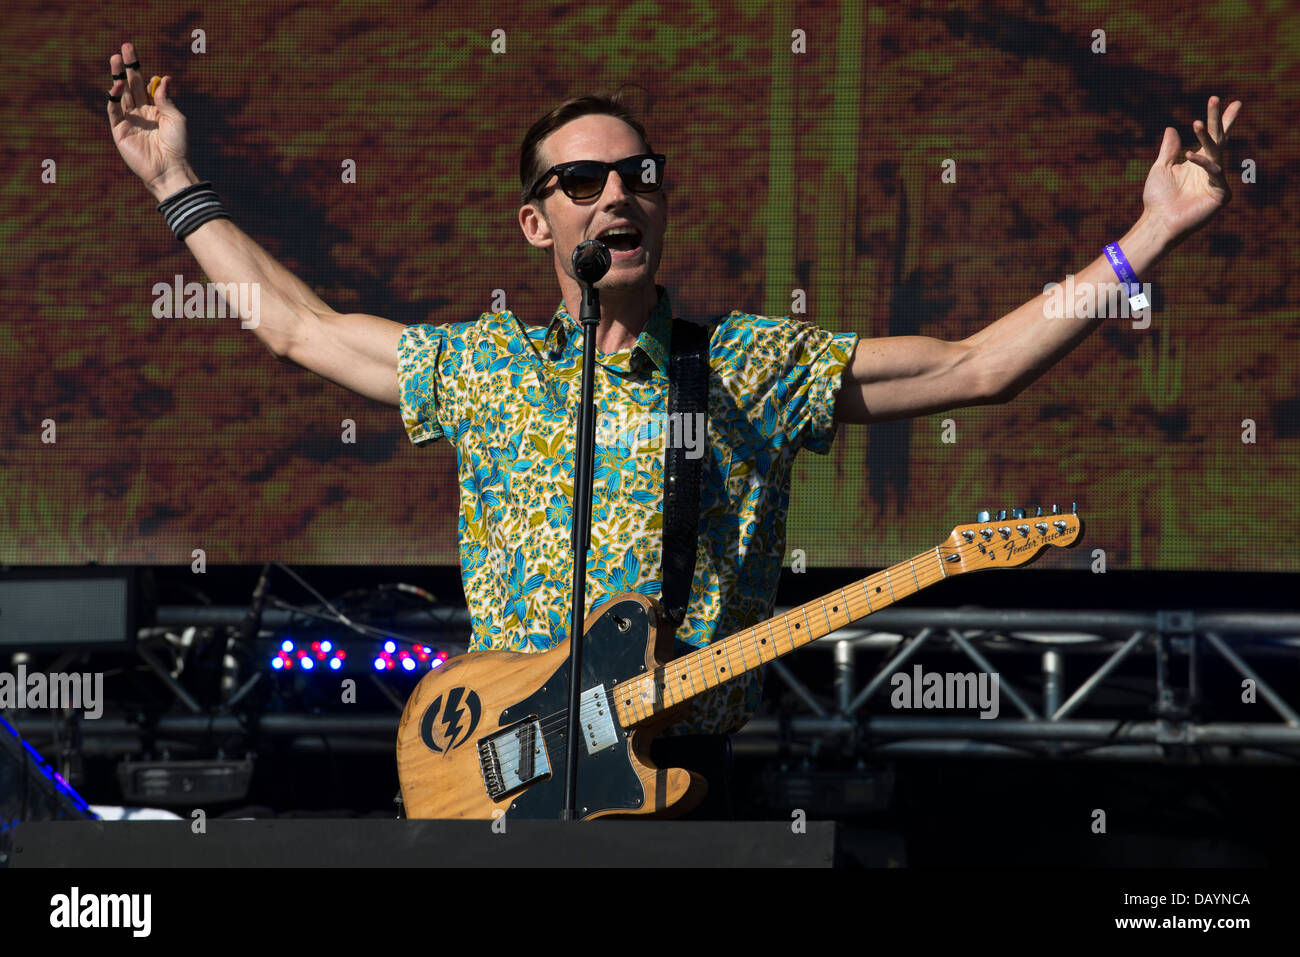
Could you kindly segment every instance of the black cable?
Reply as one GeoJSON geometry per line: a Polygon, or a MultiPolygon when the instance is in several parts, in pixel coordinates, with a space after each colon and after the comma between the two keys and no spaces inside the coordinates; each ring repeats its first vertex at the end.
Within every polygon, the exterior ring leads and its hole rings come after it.
{"type": "Polygon", "coordinates": [[[348,619],[336,608],[323,595],[289,567],[279,562],[271,562],[270,564],[281,569],[287,573],[305,589],[318,599],[325,607],[332,611],[345,624],[348,619]]]}

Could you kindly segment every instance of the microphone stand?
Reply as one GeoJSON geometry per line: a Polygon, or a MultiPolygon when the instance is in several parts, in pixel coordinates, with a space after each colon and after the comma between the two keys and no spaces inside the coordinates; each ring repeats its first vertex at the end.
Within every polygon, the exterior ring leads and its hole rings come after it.
{"type": "Polygon", "coordinates": [[[590,544],[594,465],[594,434],[595,430],[594,393],[595,338],[600,316],[599,293],[594,286],[610,268],[611,258],[607,247],[598,241],[591,240],[580,243],[573,253],[573,265],[583,291],[579,319],[583,329],[583,358],[580,401],[576,425],[574,495],[571,524],[571,544],[573,555],[572,598],[570,631],[569,704],[566,743],[566,776],[561,820],[578,821],[580,813],[577,802],[577,769],[581,733],[582,654],[584,637],[586,566],[590,544]]]}

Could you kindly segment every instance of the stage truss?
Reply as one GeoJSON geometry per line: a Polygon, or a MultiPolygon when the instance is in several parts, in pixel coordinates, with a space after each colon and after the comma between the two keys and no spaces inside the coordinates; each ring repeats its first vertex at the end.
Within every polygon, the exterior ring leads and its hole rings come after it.
{"type": "MultiPolygon", "coordinates": [[[[890,608],[768,664],[768,686],[785,686],[798,707],[779,715],[760,713],[734,736],[739,755],[877,761],[896,757],[1081,759],[1190,763],[1294,763],[1300,759],[1300,720],[1294,688],[1300,669],[1300,613],[1077,610],[1073,611],[890,608]],[[912,666],[923,653],[961,662],[965,670],[999,674],[1000,715],[989,721],[970,713],[901,711],[890,707],[890,677],[912,666]],[[1250,685],[1257,702],[1242,721],[1206,718],[1224,699],[1207,700],[1202,679],[1211,665],[1250,685]],[[1136,719],[1133,706],[1109,712],[1098,694],[1121,668],[1138,665],[1148,678],[1149,693],[1136,719]],[[810,682],[806,675],[822,671],[825,655],[831,656],[830,680],[810,682]]],[[[149,718],[118,713],[90,722],[69,715],[23,716],[27,731],[63,758],[136,754],[166,742],[173,752],[190,740],[198,747],[218,736],[260,735],[288,739],[295,751],[390,754],[404,697],[373,674],[361,679],[383,693],[386,708],[368,713],[248,713],[243,699],[269,676],[263,669],[242,673],[215,709],[202,708],[146,639],[197,622],[204,627],[234,627],[243,609],[171,607],[160,614],[160,626],[143,630],[134,656],[172,698],[172,708],[149,718]]],[[[446,609],[444,638],[452,639],[469,621],[463,609],[446,609]]],[[[49,666],[58,671],[77,656],[67,653],[49,666]]]]}
{"type": "Polygon", "coordinates": [[[1293,763],[1300,759],[1300,716],[1274,685],[1280,680],[1294,683],[1300,654],[1300,615],[1268,612],[955,610],[886,609],[803,648],[798,656],[833,655],[833,695],[819,695],[782,659],[769,664],[768,680],[781,680],[801,706],[789,714],[755,717],[736,736],[736,753],[860,757],[1054,758],[1193,763],[1293,763]],[[994,719],[901,711],[890,708],[891,677],[909,667],[922,651],[958,654],[977,672],[998,673],[1002,713],[994,719]],[[1246,721],[1202,720],[1208,708],[1202,677],[1212,662],[1239,675],[1242,695],[1254,698],[1259,718],[1246,721]],[[1097,692],[1122,665],[1142,664],[1150,679],[1149,720],[1134,720],[1131,707],[1112,715],[1096,705],[1097,692]],[[1039,661],[1029,679],[1008,677],[1007,663],[1024,673],[1028,654],[1039,661]],[[860,662],[874,651],[875,667],[863,669],[860,662]],[[1068,688],[1066,674],[1085,676],[1068,688]]]}

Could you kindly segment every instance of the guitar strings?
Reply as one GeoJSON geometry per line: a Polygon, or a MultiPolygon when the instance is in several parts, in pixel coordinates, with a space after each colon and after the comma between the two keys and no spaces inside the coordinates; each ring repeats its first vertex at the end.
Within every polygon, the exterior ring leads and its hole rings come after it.
{"type": "MultiPolygon", "coordinates": [[[[568,709],[564,708],[551,714],[538,718],[539,729],[544,735],[558,730],[562,724],[567,725],[568,709]]],[[[846,595],[846,599],[845,603],[849,610],[852,616],[850,622],[861,616],[857,615],[857,611],[854,606],[855,602],[859,602],[866,601],[869,608],[871,603],[865,595],[858,598],[847,598],[847,585],[846,589],[842,589],[846,595]]],[[[596,713],[593,709],[598,705],[603,705],[603,702],[584,702],[579,713],[581,718],[590,717],[596,713]]],[[[918,575],[918,580],[923,577],[926,579],[925,584],[921,586],[921,590],[949,576],[943,574],[941,569],[939,576],[933,576],[929,574],[918,575]]],[[[669,662],[664,666],[665,669],[670,666],[679,662],[688,662],[694,657],[694,653],[684,658],[669,662]]],[[[722,644],[737,637],[737,635],[733,635],[723,640],[722,644]]],[[[614,686],[617,687],[628,682],[639,680],[635,678],[633,678],[614,686]]],[[[704,669],[704,667],[701,663],[700,668],[707,681],[707,673],[704,669]]],[[[786,618],[791,617],[796,609],[781,617],[786,618]]],[[[690,666],[687,666],[687,675],[692,670],[690,666]]],[[[870,579],[864,579],[861,583],[864,584],[870,579]]],[[[711,645],[706,648],[714,648],[715,646],[711,645]]],[[[751,631],[754,629],[747,629],[744,631],[751,631]]],[[[762,623],[754,628],[761,627],[762,623]]],[[[829,634],[838,628],[826,633],[829,634]]],[[[774,657],[781,657],[784,655],[778,655],[774,657]]],[[[769,624],[776,620],[772,619],[769,624]]],[[[801,609],[805,606],[798,606],[801,609]]],[[[888,606],[882,605],[881,608],[888,606]]],[[[824,601],[823,598],[818,601],[824,601]]],[[[892,599],[889,604],[893,603],[892,599]]],[[[826,637],[824,635],[818,637],[826,637]]],[[[872,613],[869,610],[868,614],[872,613]]],[[[769,634],[771,630],[769,627],[769,634]]],[[[738,634],[745,634],[743,632],[738,634]]]]}
{"type": "MultiPolygon", "coordinates": [[[[892,586],[889,577],[894,568],[900,568],[902,563],[898,565],[839,589],[844,599],[844,603],[849,614],[849,620],[846,624],[865,616],[860,615],[856,605],[865,601],[867,608],[867,615],[895,603],[898,599],[894,598],[892,586]],[[879,606],[879,609],[872,607],[868,589],[873,579],[879,579],[883,573],[886,585],[890,588],[890,601],[879,606]],[[861,585],[864,590],[861,596],[850,597],[849,588],[855,589],[861,585]]],[[[541,739],[541,744],[549,755],[551,751],[548,735],[557,733],[562,723],[567,726],[569,709],[565,708],[536,720],[541,739]]],[[[915,557],[908,562],[919,591],[951,576],[944,570],[943,560],[937,547],[934,554],[939,560],[935,567],[940,572],[937,576],[927,570],[918,576],[915,566],[915,557]],[[919,584],[922,577],[926,578],[924,584],[919,584]]],[[[724,648],[727,642],[737,639],[737,650],[741,651],[742,663],[744,663],[743,644],[759,635],[758,630],[764,623],[759,624],[727,637],[721,644],[730,668],[730,653],[724,648]],[[748,638],[739,638],[747,633],[750,633],[748,638]]],[[[519,759],[522,755],[522,741],[517,737],[512,740],[507,738],[502,748],[496,753],[499,759],[519,759]],[[514,754],[510,753],[512,745],[514,745],[514,754]]],[[[693,668],[690,662],[697,658],[703,649],[663,665],[663,674],[667,676],[667,667],[685,661],[686,675],[692,686],[692,693],[686,700],[700,693],[694,690],[694,681],[691,675],[693,668]]],[[[652,767],[643,771],[643,767],[639,765],[634,769],[639,781],[646,787],[650,786],[656,777],[675,769],[652,767]]],[[[597,713],[603,711],[604,701],[585,701],[580,707],[579,720],[591,716],[593,707],[597,709],[597,713]]],[[[782,616],[782,620],[789,621],[797,610],[803,614],[805,623],[808,623],[808,610],[813,602],[806,605],[801,605],[782,616]]],[[[981,548],[978,542],[958,543],[955,550],[959,554],[969,550],[970,546],[981,548]]],[[[826,613],[825,601],[828,599],[824,596],[814,601],[821,609],[829,624],[829,617],[826,613]]],[[[768,633],[775,645],[774,626],[775,619],[768,619],[768,633]]],[[[806,644],[831,634],[844,625],[831,628],[818,638],[810,639],[806,644]]],[[[616,684],[615,689],[633,681],[644,680],[644,678],[632,678],[616,684]]],[[[707,683],[707,673],[701,660],[700,665],[702,676],[707,683]]],[[[772,660],[783,656],[787,651],[773,656],[772,660]]],[[[912,592],[903,597],[908,597],[916,592],[912,592]]],[[[668,685],[663,685],[660,690],[664,690],[668,685]]],[[[712,644],[705,648],[715,648],[712,644]]],[[[746,668],[742,673],[753,669],[746,668]]],[[[537,751],[540,752],[541,748],[537,746],[537,751]]],[[[734,672],[732,678],[737,677],[734,672]]],[[[789,629],[787,624],[787,635],[789,629]]],[[[632,730],[636,729],[634,724],[632,730]]]]}
{"type": "MultiPolygon", "coordinates": [[[[567,729],[568,708],[565,708],[537,720],[539,736],[542,740],[534,745],[535,753],[539,753],[544,745],[547,755],[552,754],[550,736],[558,733],[563,728],[567,729]]],[[[522,755],[522,744],[518,738],[511,739],[507,738],[503,746],[498,749],[497,754],[498,759],[502,761],[518,761],[522,755]]],[[[594,719],[599,712],[603,710],[604,702],[590,701],[584,701],[580,707],[579,715],[580,723],[585,723],[589,718],[594,719]]],[[[851,616],[850,621],[855,620],[856,616],[855,602],[866,602],[870,608],[870,602],[865,593],[862,597],[848,598],[847,586],[842,590],[846,599],[844,603],[851,616]]],[[[917,576],[917,583],[923,577],[926,581],[917,591],[921,590],[949,576],[943,573],[942,566],[938,566],[941,574],[925,573],[917,576]]],[[[781,617],[788,620],[795,612],[793,611],[781,617]]],[[[694,656],[688,656],[684,659],[677,659],[677,661],[688,661],[694,656]]],[[[727,638],[724,642],[738,637],[734,635],[727,638]]],[[[807,622],[807,612],[803,611],[804,618],[807,622]]],[[[861,583],[865,586],[868,579],[864,579],[861,583]]],[[[818,603],[824,603],[825,599],[818,599],[818,603]]],[[[839,629],[832,629],[828,634],[839,629]]],[[[690,666],[687,666],[689,675],[690,666]]],[[[798,608],[804,609],[805,605],[798,608]]],[[[769,634],[771,629],[769,622],[769,634]]]]}
{"type": "MultiPolygon", "coordinates": [[[[565,708],[537,719],[538,728],[544,738],[549,734],[559,731],[563,727],[567,727],[567,723],[569,708],[565,708]]],[[[868,608],[871,609],[871,603],[869,597],[865,595],[858,597],[848,597],[848,588],[852,586],[844,586],[846,588],[839,590],[845,594],[845,604],[851,616],[849,620],[851,622],[862,616],[858,614],[855,603],[865,602],[868,608]]],[[[597,708],[603,708],[604,702],[586,701],[581,704],[579,715],[580,719],[584,720],[589,717],[593,717],[597,712],[597,708]]],[[[923,578],[926,580],[918,591],[938,582],[950,576],[944,573],[941,565],[938,566],[940,572],[937,576],[930,573],[923,573],[916,576],[918,582],[923,578]]],[[[753,631],[761,626],[765,623],[761,623],[725,639],[719,644],[722,645],[736,638],[740,635],[753,631]]],[[[663,666],[665,670],[670,666],[682,662],[688,662],[695,657],[696,652],[683,658],[677,659],[667,663],[663,666]]],[[[806,607],[802,605],[782,616],[782,619],[789,619],[795,612],[806,607]]],[[[853,585],[861,584],[865,587],[867,582],[872,578],[879,577],[880,573],[875,576],[870,576],[866,579],[863,579],[853,585]]],[[[632,678],[613,686],[616,688],[626,683],[638,680],[637,678],[632,678]]],[[[707,682],[707,673],[701,663],[700,668],[707,682]]],[[[888,604],[877,606],[880,608],[888,607],[888,605],[895,603],[891,596],[891,600],[888,604]]],[[[815,601],[823,604],[823,615],[825,612],[824,605],[825,597],[815,601]]],[[[778,619],[769,619],[769,634],[771,631],[771,624],[778,619]]],[[[837,628],[813,640],[818,640],[822,637],[829,635],[837,628]]],[[[687,665],[687,674],[689,675],[692,669],[691,666],[687,665]]],[[[705,647],[711,649],[717,649],[713,644],[705,647]]],[[[784,654],[775,656],[772,660],[783,656],[784,654]]],[[[804,616],[806,621],[807,615],[805,611],[804,616]]],[[[911,592],[908,597],[917,592],[911,592]]],[[[873,613],[871,610],[866,613],[869,614],[873,613]]],[[[959,549],[967,546],[962,546],[959,549]]],[[[701,651],[705,649],[698,649],[701,651]]]]}
{"type": "MultiPolygon", "coordinates": [[[[864,617],[895,603],[898,599],[893,596],[892,585],[890,581],[890,574],[896,570],[901,568],[904,563],[899,564],[853,583],[839,590],[845,597],[845,604],[850,613],[849,623],[859,618],[864,617]],[[865,593],[860,596],[849,597],[849,589],[860,585],[865,589],[873,579],[878,579],[883,576],[891,594],[890,601],[873,609],[869,594],[865,593]],[[854,604],[865,601],[867,606],[866,615],[860,615],[854,604]]],[[[933,550],[938,561],[934,566],[940,572],[937,576],[925,569],[918,576],[914,564],[919,556],[914,557],[907,562],[919,585],[920,578],[925,577],[925,583],[915,590],[919,591],[951,576],[944,571],[943,560],[938,553],[942,546],[937,546],[933,550]]],[[[544,734],[556,731],[562,722],[567,725],[569,708],[564,708],[550,714],[536,719],[540,730],[544,734]]],[[[722,647],[729,660],[729,654],[725,649],[726,643],[748,632],[754,632],[765,623],[759,624],[727,637],[717,647],[722,647]]],[[[976,542],[964,542],[955,546],[956,553],[964,555],[964,553],[980,548],[980,544],[976,542]]],[[[691,654],[667,663],[663,666],[665,670],[672,665],[690,661],[701,651],[706,649],[699,649],[691,654]]],[[[590,714],[589,708],[603,704],[603,702],[584,702],[579,713],[580,718],[590,714]]],[[[793,616],[794,612],[806,608],[802,605],[782,616],[782,619],[788,619],[793,616]]],[[[825,614],[825,596],[814,601],[822,607],[823,614],[825,614]]],[[[631,678],[619,683],[616,688],[629,682],[643,679],[631,678]]],[[[772,623],[778,619],[771,619],[765,624],[769,624],[769,636],[772,631],[772,623]]],[[[707,673],[701,663],[701,672],[707,683],[707,673]]],[[[839,628],[833,628],[816,640],[832,633],[839,628]]],[[[687,674],[688,680],[692,670],[691,666],[687,665],[687,674]]],[[[710,644],[704,648],[715,649],[715,645],[710,644]]],[[[774,656],[772,660],[783,656],[783,653],[774,656]]],[[[904,596],[905,598],[917,592],[914,591],[904,596]]],[[[688,697],[692,697],[703,692],[696,692],[688,697]]],[[[929,552],[924,553],[928,563],[929,552]]],[[[805,621],[808,613],[804,612],[805,621]]],[[[744,673],[752,669],[745,669],[744,673]]]]}

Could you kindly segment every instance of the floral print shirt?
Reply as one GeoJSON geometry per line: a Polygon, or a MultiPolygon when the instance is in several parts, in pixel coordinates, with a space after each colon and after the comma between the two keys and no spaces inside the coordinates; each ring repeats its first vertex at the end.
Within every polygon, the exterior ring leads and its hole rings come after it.
{"type": "MultiPolygon", "coordinates": [[[[834,401],[858,337],[855,333],[834,334],[792,317],[770,318],[734,311],[712,324],[706,437],[666,419],[672,311],[668,293],[658,286],[659,300],[633,348],[596,358],[595,398],[598,409],[591,536],[586,593],[588,614],[622,591],[660,596],[665,440],[683,442],[691,457],[703,455],[698,548],[689,608],[674,638],[679,653],[771,618],[784,551],[791,464],[801,448],[826,455],[835,434],[834,401]]],[[[471,651],[495,649],[531,652],[546,650],[567,638],[572,565],[569,542],[574,465],[574,430],[581,386],[582,329],[562,300],[549,326],[525,326],[508,311],[485,313],[474,322],[409,326],[399,341],[401,417],[410,440],[418,445],[444,437],[456,446],[460,486],[459,555],[472,626],[471,651]]],[[[757,709],[762,683],[761,668],[700,696],[667,734],[713,734],[737,731],[757,709]]]]}

